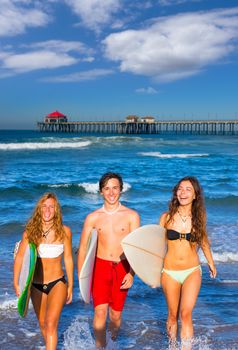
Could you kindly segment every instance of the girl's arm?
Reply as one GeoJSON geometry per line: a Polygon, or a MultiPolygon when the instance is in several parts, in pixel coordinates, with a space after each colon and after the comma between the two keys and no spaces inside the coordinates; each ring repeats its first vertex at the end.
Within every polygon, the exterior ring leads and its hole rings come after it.
{"type": "Polygon", "coordinates": [[[68,304],[72,302],[73,290],[73,272],[74,266],[73,262],[72,249],[72,234],[70,228],[66,226],[64,226],[65,231],[66,235],[64,242],[64,261],[67,277],[68,283],[67,298],[66,303],[68,304]]]}
{"type": "Polygon", "coordinates": [[[28,244],[28,240],[26,232],[24,232],[19,246],[18,251],[15,258],[14,263],[14,270],[13,283],[16,295],[17,295],[18,298],[20,295],[19,278],[23,260],[25,250],[28,244]]]}
{"type": "Polygon", "coordinates": [[[161,215],[159,222],[159,225],[165,228],[167,220],[168,214],[169,213],[165,212],[161,215]]]}
{"type": "Polygon", "coordinates": [[[210,276],[213,278],[215,278],[217,274],[217,273],[213,258],[211,251],[209,242],[204,240],[201,245],[201,248],[206,259],[208,263],[210,271],[210,276]]]}

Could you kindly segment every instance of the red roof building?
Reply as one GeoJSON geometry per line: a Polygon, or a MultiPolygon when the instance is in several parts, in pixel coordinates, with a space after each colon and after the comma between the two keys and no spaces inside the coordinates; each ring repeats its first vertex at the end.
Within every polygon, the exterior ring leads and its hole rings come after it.
{"type": "Polygon", "coordinates": [[[53,112],[45,116],[44,121],[46,123],[58,123],[67,122],[68,120],[68,118],[63,114],[56,110],[56,111],[53,112]]]}

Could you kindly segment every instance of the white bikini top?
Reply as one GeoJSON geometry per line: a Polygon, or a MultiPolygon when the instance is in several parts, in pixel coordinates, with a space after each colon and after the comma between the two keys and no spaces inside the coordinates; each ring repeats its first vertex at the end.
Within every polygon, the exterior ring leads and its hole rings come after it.
{"type": "Polygon", "coordinates": [[[61,255],[64,251],[64,245],[62,244],[47,244],[41,243],[38,248],[37,251],[37,253],[38,257],[43,258],[55,258],[61,255]]]}

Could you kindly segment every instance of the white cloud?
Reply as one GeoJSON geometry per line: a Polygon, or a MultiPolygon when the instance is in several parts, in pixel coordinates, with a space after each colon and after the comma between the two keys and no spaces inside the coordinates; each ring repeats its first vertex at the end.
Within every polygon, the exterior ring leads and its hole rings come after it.
{"type": "Polygon", "coordinates": [[[87,27],[98,32],[101,27],[111,22],[113,15],[119,10],[120,6],[120,0],[64,0],[67,5],[71,7],[73,12],[80,17],[83,24],[87,27]]]}
{"type": "Polygon", "coordinates": [[[63,82],[61,83],[70,82],[78,82],[92,80],[113,74],[114,72],[113,70],[107,69],[94,69],[92,70],[74,73],[71,74],[54,77],[52,77],[41,79],[41,81],[48,82],[54,82],[52,83],[59,82],[63,82]]]}
{"type": "Polygon", "coordinates": [[[159,0],[159,4],[162,6],[166,6],[175,5],[187,2],[192,2],[196,1],[197,2],[202,0],[159,0]]]}
{"type": "Polygon", "coordinates": [[[21,45],[20,49],[20,53],[11,52],[10,49],[0,52],[0,68],[2,69],[1,76],[2,77],[11,75],[19,73],[28,72],[33,70],[46,69],[51,69],[73,65],[81,61],[86,62],[91,62],[95,59],[91,55],[93,51],[80,42],[74,41],[51,40],[43,42],[38,42],[28,45],[21,45]]]}
{"type": "Polygon", "coordinates": [[[157,94],[158,92],[157,90],[151,87],[146,87],[148,88],[140,88],[136,89],[137,94],[138,93],[145,94],[157,94]]]}
{"type": "Polygon", "coordinates": [[[36,8],[30,1],[18,0],[1,0],[0,3],[1,8],[0,17],[0,36],[11,36],[23,33],[25,32],[27,28],[32,27],[36,27],[45,26],[50,21],[50,17],[39,8],[36,8]]]}
{"type": "Polygon", "coordinates": [[[74,58],[69,56],[70,55],[64,54],[59,55],[56,53],[51,51],[43,50],[40,51],[30,52],[23,54],[18,54],[12,55],[5,59],[4,62],[3,68],[13,70],[16,72],[25,72],[34,70],[55,68],[72,65],[78,61],[74,58]]]}
{"type": "Polygon", "coordinates": [[[38,49],[52,50],[59,53],[66,52],[76,52],[88,55],[90,55],[94,53],[93,49],[87,47],[86,45],[79,41],[73,41],[53,40],[47,40],[49,41],[45,41],[33,43],[29,45],[22,45],[22,47],[38,49]]]}
{"type": "Polygon", "coordinates": [[[161,17],[153,20],[146,29],[140,30],[129,30],[109,35],[104,41],[106,57],[113,61],[120,62],[120,69],[124,72],[129,72],[150,77],[158,81],[171,81],[191,76],[198,73],[208,65],[220,62],[236,49],[238,34],[238,8],[231,9],[222,9],[213,11],[181,14],[167,17],[161,17]]]}

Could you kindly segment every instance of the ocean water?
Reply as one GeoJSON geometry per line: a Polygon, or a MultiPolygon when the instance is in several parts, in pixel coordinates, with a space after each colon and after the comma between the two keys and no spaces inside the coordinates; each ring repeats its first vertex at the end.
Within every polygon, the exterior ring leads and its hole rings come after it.
{"type": "MultiPolygon", "coordinates": [[[[102,199],[97,189],[100,176],[107,171],[118,171],[123,177],[125,185],[121,200],[124,204],[135,209],[140,213],[142,224],[157,223],[159,217],[166,209],[171,196],[171,189],[181,177],[188,175],[197,176],[204,188],[208,218],[208,231],[219,276],[214,280],[210,279],[208,269],[201,253],[203,283],[193,315],[195,332],[193,349],[202,350],[231,350],[238,349],[238,257],[237,245],[238,215],[238,136],[227,137],[223,136],[153,135],[136,136],[63,134],[41,133],[35,131],[0,131],[0,243],[0,349],[44,349],[36,318],[31,305],[26,318],[21,320],[17,312],[17,302],[12,285],[13,253],[15,242],[20,239],[26,222],[30,215],[37,200],[44,192],[51,191],[55,192],[61,202],[65,224],[70,226],[73,233],[73,247],[77,248],[84,219],[88,213],[102,205],[102,199]]],[[[167,314],[166,303],[161,289],[151,289],[136,277],[133,286],[129,292],[123,315],[123,322],[120,334],[115,344],[109,343],[108,349],[164,350],[169,348],[165,329],[167,314]]],[[[92,329],[93,309],[91,305],[84,305],[79,294],[76,270],[73,303],[64,307],[59,324],[59,349],[75,350],[79,349],[89,350],[94,347],[92,329]]]]}

